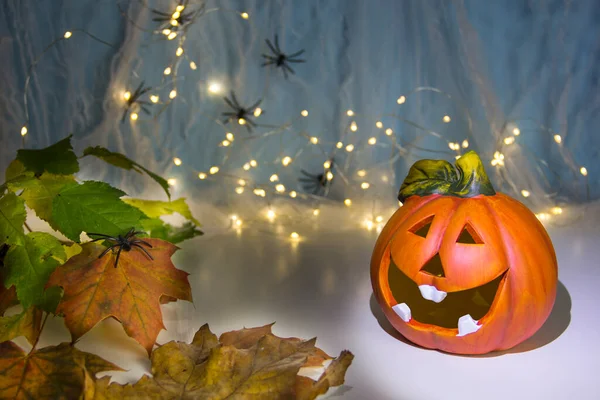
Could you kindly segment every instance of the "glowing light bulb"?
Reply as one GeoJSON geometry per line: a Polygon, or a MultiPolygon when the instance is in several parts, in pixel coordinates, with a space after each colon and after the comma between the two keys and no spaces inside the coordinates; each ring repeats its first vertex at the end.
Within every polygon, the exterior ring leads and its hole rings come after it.
{"type": "Polygon", "coordinates": [[[243,118],[239,118],[238,120],[238,124],[240,125],[244,125],[246,124],[246,120],[243,118]]]}
{"type": "Polygon", "coordinates": [[[366,172],[367,174],[366,170],[359,170],[358,172],[357,170],[357,174],[359,177],[363,177],[366,176],[366,172]]]}
{"type": "Polygon", "coordinates": [[[318,144],[319,140],[317,137],[311,137],[310,140],[311,143],[314,144],[318,144]]]}
{"type": "Polygon", "coordinates": [[[494,166],[504,166],[504,155],[498,151],[497,150],[494,154],[494,158],[491,160],[491,164],[494,166]]]}
{"type": "Polygon", "coordinates": [[[469,143],[468,140],[464,139],[466,140],[463,140],[462,145],[463,148],[467,148],[469,147],[469,143]]]}
{"type": "Polygon", "coordinates": [[[586,176],[587,176],[588,172],[586,168],[587,167],[581,167],[580,170],[581,175],[586,176]]]}
{"type": "Polygon", "coordinates": [[[124,92],[123,97],[125,100],[129,100],[131,97],[131,93],[129,91],[125,91],[127,92],[124,92]]]}
{"type": "Polygon", "coordinates": [[[351,124],[350,129],[354,132],[356,132],[358,129],[356,122],[353,121],[351,124]]]}
{"type": "Polygon", "coordinates": [[[450,116],[446,115],[443,118],[443,122],[447,123],[451,122],[451,120],[450,116]]]}
{"type": "Polygon", "coordinates": [[[259,117],[262,113],[262,109],[258,107],[254,110],[254,113],[253,113],[255,117],[259,117]]]}
{"type": "Polygon", "coordinates": [[[371,145],[375,145],[377,141],[378,140],[374,137],[372,137],[368,139],[368,144],[371,145]]]}
{"type": "Polygon", "coordinates": [[[264,189],[254,189],[253,193],[258,196],[261,197],[265,197],[266,193],[264,189]]]}
{"type": "Polygon", "coordinates": [[[331,167],[331,163],[328,159],[327,161],[325,161],[323,165],[325,167],[323,168],[329,169],[331,167]]]}
{"type": "Polygon", "coordinates": [[[256,167],[257,165],[257,161],[253,159],[253,160],[250,161],[250,165],[253,167],[256,167]]]}
{"type": "Polygon", "coordinates": [[[513,144],[515,141],[515,137],[513,136],[509,136],[505,138],[504,139],[504,143],[507,145],[513,144]]]}
{"type": "Polygon", "coordinates": [[[184,51],[183,48],[179,47],[178,47],[176,51],[176,56],[178,57],[182,55],[183,55],[184,51]]]}
{"type": "Polygon", "coordinates": [[[524,189],[525,190],[521,190],[521,192],[522,196],[526,198],[530,196],[530,192],[528,190],[524,189]]]}
{"type": "Polygon", "coordinates": [[[172,71],[171,67],[167,67],[166,69],[165,67],[164,74],[165,75],[170,75],[172,71]]]}
{"type": "Polygon", "coordinates": [[[72,32],[70,31],[66,31],[64,34],[64,38],[67,39],[68,39],[72,36],[72,32]]]}
{"type": "Polygon", "coordinates": [[[562,142],[562,139],[560,135],[556,134],[555,136],[554,134],[554,141],[559,144],[562,142]]]}
{"type": "Polygon", "coordinates": [[[179,24],[177,20],[175,19],[171,19],[170,24],[173,26],[178,26],[179,24]]]}
{"type": "Polygon", "coordinates": [[[167,181],[168,185],[173,186],[175,186],[177,182],[178,181],[174,178],[169,178],[167,181]]]}
{"type": "Polygon", "coordinates": [[[292,158],[288,156],[287,156],[282,159],[282,163],[284,166],[288,166],[292,161],[292,158]]]}
{"type": "Polygon", "coordinates": [[[276,191],[280,193],[283,193],[285,190],[285,186],[282,184],[277,184],[275,187],[276,191]]]}
{"type": "Polygon", "coordinates": [[[130,116],[130,118],[132,121],[136,121],[138,118],[138,114],[134,112],[132,112],[130,116]]]}
{"type": "Polygon", "coordinates": [[[333,173],[331,171],[327,171],[326,175],[326,179],[329,181],[331,181],[334,177],[333,173]]]}
{"type": "Polygon", "coordinates": [[[381,216],[377,216],[375,220],[379,223],[383,221],[383,217],[381,216]]]}
{"type": "Polygon", "coordinates": [[[400,104],[401,104],[405,103],[406,99],[405,96],[401,96],[397,99],[397,103],[400,104]]]}
{"type": "Polygon", "coordinates": [[[275,182],[279,180],[279,178],[277,174],[272,174],[270,178],[271,183],[272,182],[275,182]]]}
{"type": "Polygon", "coordinates": [[[175,11],[172,15],[172,19],[178,19],[181,15],[179,11],[175,11]]]}
{"type": "Polygon", "coordinates": [[[385,131],[385,132],[387,136],[391,136],[393,134],[393,130],[391,128],[387,128],[385,131]]]}
{"type": "Polygon", "coordinates": [[[267,218],[272,221],[273,220],[275,219],[276,215],[275,211],[273,209],[269,209],[267,212],[267,218]]]}
{"type": "Polygon", "coordinates": [[[377,121],[375,125],[376,125],[377,128],[381,129],[383,127],[383,123],[381,121],[377,121]]]}
{"type": "Polygon", "coordinates": [[[159,96],[157,95],[152,95],[151,94],[150,99],[152,103],[157,103],[159,100],[159,96]]]}
{"type": "Polygon", "coordinates": [[[346,151],[348,152],[352,152],[354,149],[354,145],[350,144],[346,146],[346,151]]]}
{"type": "Polygon", "coordinates": [[[349,116],[353,116],[354,114],[353,110],[349,110],[345,113],[349,116]]]}
{"type": "Polygon", "coordinates": [[[219,167],[217,166],[213,166],[209,169],[209,173],[212,174],[217,174],[215,173],[219,172],[219,167]]]}
{"type": "Polygon", "coordinates": [[[374,225],[373,221],[369,219],[365,219],[364,224],[366,228],[370,231],[372,230],[374,225]]]}
{"type": "Polygon", "coordinates": [[[340,149],[343,147],[343,143],[341,142],[337,142],[336,145],[337,148],[340,149]]]}
{"type": "Polygon", "coordinates": [[[28,130],[26,126],[23,126],[21,129],[20,134],[21,132],[21,136],[25,136],[28,132],[28,130]]]}
{"type": "Polygon", "coordinates": [[[227,140],[223,140],[221,143],[222,146],[224,147],[228,147],[231,143],[231,142],[227,140]]]}
{"type": "Polygon", "coordinates": [[[241,13],[240,15],[243,19],[247,19],[249,18],[249,14],[245,12],[241,13]]]}
{"type": "Polygon", "coordinates": [[[180,166],[182,164],[182,160],[179,158],[174,156],[173,161],[176,166],[180,166]]]}
{"type": "Polygon", "coordinates": [[[168,40],[172,40],[176,38],[177,36],[177,32],[172,32],[168,35],[167,39],[168,37],[168,40]]]}
{"type": "Polygon", "coordinates": [[[245,163],[243,166],[243,169],[247,171],[247,169],[248,171],[251,167],[249,163],[245,163]]]}
{"type": "Polygon", "coordinates": [[[352,205],[352,200],[348,198],[344,200],[344,204],[349,207],[350,206],[352,205]]]}
{"type": "Polygon", "coordinates": [[[297,232],[293,232],[290,234],[290,238],[295,240],[299,239],[299,234],[297,232]]]}
{"type": "Polygon", "coordinates": [[[229,217],[234,221],[238,220],[238,216],[234,214],[233,214],[229,217]]]}
{"type": "Polygon", "coordinates": [[[290,197],[295,198],[297,197],[297,193],[296,191],[292,191],[289,193],[290,197]]]}
{"type": "Polygon", "coordinates": [[[172,99],[173,99],[177,96],[177,92],[174,88],[169,94],[169,98],[172,99]]]}
{"type": "Polygon", "coordinates": [[[241,219],[239,219],[235,221],[235,225],[238,227],[242,227],[241,226],[243,222],[241,219]]]}
{"type": "Polygon", "coordinates": [[[308,112],[307,110],[303,110],[302,109],[301,114],[303,117],[307,117],[308,116],[308,112]]]}
{"type": "Polygon", "coordinates": [[[185,7],[184,5],[179,5],[176,7],[176,11],[179,12],[183,11],[185,7]]]}
{"type": "Polygon", "coordinates": [[[535,216],[541,221],[545,221],[550,219],[550,214],[546,213],[540,213],[535,216]]]}
{"type": "Polygon", "coordinates": [[[232,143],[234,140],[234,135],[232,133],[228,132],[227,134],[226,132],[226,136],[227,140],[231,141],[232,143]]]}
{"type": "Polygon", "coordinates": [[[239,179],[238,181],[238,185],[243,186],[247,185],[246,184],[246,181],[243,179],[239,179]]]}
{"type": "Polygon", "coordinates": [[[561,207],[554,207],[551,209],[551,213],[555,215],[557,215],[562,214],[563,210],[561,207]]]}
{"type": "Polygon", "coordinates": [[[320,214],[320,210],[317,208],[315,209],[313,209],[313,214],[314,216],[318,216],[320,214]]]}
{"type": "Polygon", "coordinates": [[[368,189],[370,186],[371,185],[367,182],[363,182],[362,184],[361,182],[361,188],[364,190],[368,189]]]}
{"type": "Polygon", "coordinates": [[[196,70],[197,69],[197,65],[194,61],[190,61],[189,65],[192,70],[196,70]]]}
{"type": "Polygon", "coordinates": [[[221,84],[217,82],[212,82],[214,83],[210,83],[208,87],[208,91],[211,93],[216,94],[221,92],[222,88],[221,84]]]}
{"type": "Polygon", "coordinates": [[[244,187],[239,186],[235,188],[235,192],[238,194],[242,194],[244,191],[245,190],[244,187]]]}
{"type": "Polygon", "coordinates": [[[512,130],[514,136],[517,136],[521,134],[519,133],[521,133],[519,128],[514,128],[513,131],[512,130]]]}
{"type": "Polygon", "coordinates": [[[163,35],[167,36],[171,34],[171,30],[169,29],[163,29],[162,32],[163,35]]]}
{"type": "Polygon", "coordinates": [[[383,175],[381,178],[382,182],[386,183],[390,180],[389,179],[387,175],[383,175]]]}
{"type": "Polygon", "coordinates": [[[207,178],[207,174],[203,172],[200,172],[198,175],[199,179],[203,180],[207,178]]]}

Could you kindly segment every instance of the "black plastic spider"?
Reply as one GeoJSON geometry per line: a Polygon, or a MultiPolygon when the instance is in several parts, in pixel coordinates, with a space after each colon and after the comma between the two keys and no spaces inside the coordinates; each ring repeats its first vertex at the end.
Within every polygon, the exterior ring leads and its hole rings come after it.
{"type": "Polygon", "coordinates": [[[135,231],[132,227],[129,232],[124,237],[120,235],[116,238],[111,236],[97,233],[87,233],[88,236],[100,236],[92,241],[93,242],[103,240],[111,241],[115,243],[105,249],[97,258],[101,258],[110,250],[114,251],[114,247],[119,247],[114,266],[116,269],[119,259],[122,250],[129,252],[133,247],[137,247],[143,251],[151,260],[154,260],[152,256],[139,244],[143,244],[152,249],[152,245],[142,240],[134,237],[136,235],[144,232],[135,231]]]}
{"type": "Polygon", "coordinates": [[[277,67],[281,67],[284,74],[285,79],[288,79],[288,71],[293,74],[296,72],[287,64],[290,63],[303,63],[307,61],[295,58],[306,51],[303,49],[295,53],[288,55],[284,54],[281,50],[279,46],[278,40],[278,36],[275,34],[274,40],[275,44],[273,45],[269,39],[265,40],[273,55],[261,54],[267,60],[261,66],[266,66],[274,64],[277,67]]]}
{"type": "Polygon", "coordinates": [[[231,99],[225,97],[223,98],[227,105],[233,109],[233,112],[223,112],[222,115],[228,118],[224,119],[224,123],[230,122],[232,120],[236,119],[240,125],[245,125],[249,132],[252,132],[252,128],[257,125],[251,120],[249,116],[258,106],[262,101],[260,98],[257,102],[246,108],[241,106],[240,105],[233,91],[230,91],[231,99]]]}
{"type": "Polygon", "coordinates": [[[153,9],[152,12],[157,16],[153,18],[153,21],[160,22],[160,28],[167,28],[171,31],[175,32],[180,30],[184,31],[190,23],[194,21],[196,17],[204,12],[205,8],[205,3],[202,3],[199,7],[191,11],[186,11],[189,1],[190,0],[180,0],[174,11],[169,13],[153,9]],[[178,18],[172,18],[175,14],[178,18]]]}
{"type": "Polygon", "coordinates": [[[301,168],[302,175],[299,179],[303,188],[306,192],[310,192],[314,195],[318,195],[326,197],[328,195],[333,179],[333,175],[332,171],[334,162],[333,160],[329,160],[329,168],[324,169],[323,173],[315,174],[311,174],[301,168]]]}
{"type": "Polygon", "coordinates": [[[148,116],[151,114],[150,110],[146,107],[152,105],[149,101],[140,100],[140,97],[152,89],[151,87],[144,87],[144,81],[142,81],[136,90],[132,93],[130,93],[128,98],[126,98],[126,107],[124,111],[122,116],[121,123],[123,123],[126,117],[129,112],[138,108],[145,112],[148,116]]]}

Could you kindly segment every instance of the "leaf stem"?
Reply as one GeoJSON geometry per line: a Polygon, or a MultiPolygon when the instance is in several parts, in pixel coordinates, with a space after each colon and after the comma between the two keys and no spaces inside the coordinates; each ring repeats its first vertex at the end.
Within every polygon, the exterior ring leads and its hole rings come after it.
{"type": "Polygon", "coordinates": [[[33,232],[33,231],[29,225],[28,226],[27,222],[24,222],[24,225],[25,227],[30,233],[33,232]]]}
{"type": "Polygon", "coordinates": [[[33,352],[35,349],[36,345],[37,345],[40,338],[46,322],[49,315],[49,313],[45,313],[45,315],[41,325],[36,339],[34,343],[33,344],[31,352],[33,352]]]}

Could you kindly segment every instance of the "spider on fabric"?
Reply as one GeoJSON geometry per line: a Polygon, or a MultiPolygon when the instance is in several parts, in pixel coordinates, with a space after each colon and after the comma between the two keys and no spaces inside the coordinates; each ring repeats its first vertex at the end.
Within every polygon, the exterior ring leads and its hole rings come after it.
{"type": "MultiPolygon", "coordinates": [[[[133,113],[140,109],[148,115],[152,114],[147,107],[152,105],[149,101],[140,100],[140,97],[152,89],[151,87],[144,87],[144,82],[143,80],[133,93],[127,92],[123,95],[126,101],[126,107],[124,111],[122,116],[121,123],[123,123],[127,115],[130,111],[133,113]]],[[[137,118],[137,112],[136,114],[136,120],[137,118]]]]}
{"type": "Polygon", "coordinates": [[[334,176],[332,170],[334,162],[333,160],[329,160],[329,168],[325,168],[323,172],[324,173],[314,174],[309,173],[303,169],[300,170],[304,176],[301,176],[299,179],[304,190],[313,194],[326,197],[328,195],[334,176]]]}
{"type": "Polygon", "coordinates": [[[251,120],[249,116],[252,111],[256,117],[265,111],[257,109],[258,105],[263,101],[260,99],[250,106],[246,108],[241,106],[240,105],[233,91],[230,91],[231,99],[225,97],[223,98],[227,105],[235,111],[231,112],[223,112],[222,115],[226,117],[223,123],[227,123],[235,119],[237,119],[238,124],[246,126],[249,132],[252,132],[252,127],[256,128],[256,124],[251,120]]]}
{"type": "Polygon", "coordinates": [[[189,0],[180,0],[174,11],[170,13],[152,9],[151,11],[156,15],[152,20],[161,23],[160,27],[169,30],[164,34],[168,37],[171,32],[176,32],[180,30],[185,31],[188,25],[195,20],[197,16],[203,13],[205,9],[205,3],[202,3],[196,10],[184,12],[188,5],[189,0]]]}
{"type": "Polygon", "coordinates": [[[274,40],[274,44],[268,39],[265,40],[273,55],[261,54],[267,60],[261,66],[275,65],[275,67],[281,67],[284,75],[285,79],[288,79],[288,72],[295,74],[295,71],[287,63],[303,63],[307,61],[294,58],[305,52],[304,49],[289,55],[284,54],[281,50],[279,46],[278,40],[278,36],[275,34],[274,40]]]}
{"type": "Polygon", "coordinates": [[[152,256],[140,245],[142,244],[152,248],[152,245],[147,242],[135,237],[135,235],[145,232],[135,231],[135,228],[131,228],[125,236],[118,235],[116,238],[108,235],[96,233],[87,233],[88,236],[100,236],[97,238],[92,240],[92,242],[103,240],[114,242],[115,243],[108,247],[97,257],[101,258],[110,250],[114,251],[114,247],[119,247],[114,266],[116,269],[120,255],[122,250],[129,252],[134,246],[140,249],[152,260],[154,260],[152,256]]]}

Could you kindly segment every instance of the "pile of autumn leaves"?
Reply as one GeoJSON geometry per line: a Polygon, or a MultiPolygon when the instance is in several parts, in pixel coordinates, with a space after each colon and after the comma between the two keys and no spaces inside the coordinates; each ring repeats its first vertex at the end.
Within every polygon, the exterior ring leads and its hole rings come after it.
{"type": "Polygon", "coordinates": [[[336,360],[315,347],[315,341],[275,337],[268,326],[225,333],[218,338],[205,326],[201,327],[190,344],[172,342],[155,347],[156,338],[163,327],[160,304],[180,299],[193,301],[186,272],[176,269],[170,258],[178,248],[173,244],[202,234],[184,199],[163,202],[124,198],[125,193],[102,182],[90,181],[78,182],[73,175],[79,171],[79,159],[94,156],[114,166],[146,174],[160,184],[170,198],[167,181],[124,156],[101,147],[88,147],[80,158],[74,154],[69,137],[47,148],[38,150],[20,150],[6,172],[5,182],[0,189],[0,398],[29,399],[83,398],[90,399],[196,399],[251,398],[272,399],[287,398],[314,399],[332,386],[341,385],[353,355],[345,350],[336,360]],[[37,349],[36,344],[46,319],[50,315],[62,316],[74,342],[101,321],[111,316],[121,322],[126,333],[140,343],[151,357],[153,377],[145,376],[133,385],[109,384],[110,378],[96,379],[97,372],[122,369],[96,355],[80,351],[71,342],[37,349]],[[115,254],[109,251],[103,258],[97,258],[107,247],[101,242],[80,242],[81,232],[94,232],[112,236],[123,235],[132,227],[148,233],[143,239],[152,245],[150,259],[140,251],[123,252],[115,269],[115,254]],[[27,207],[68,240],[62,240],[47,232],[27,232],[27,207]],[[317,381],[298,375],[301,368],[320,367],[330,363],[317,381]],[[176,212],[189,220],[179,228],[165,223],[160,217],[176,212]],[[28,354],[11,340],[23,335],[34,348],[28,354]],[[21,307],[21,313],[4,314],[15,306],[21,307]]]}

